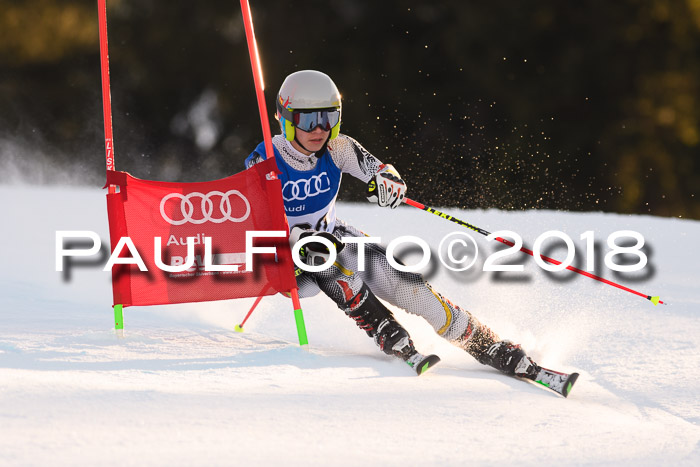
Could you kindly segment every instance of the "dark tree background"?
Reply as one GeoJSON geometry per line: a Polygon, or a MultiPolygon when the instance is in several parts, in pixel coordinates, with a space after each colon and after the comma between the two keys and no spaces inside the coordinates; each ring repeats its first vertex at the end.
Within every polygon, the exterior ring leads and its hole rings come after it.
{"type": "MultiPolygon", "coordinates": [[[[700,218],[700,41],[700,4],[694,0],[538,1],[384,1],[336,0],[312,1],[250,0],[265,77],[268,110],[273,111],[275,94],[285,75],[307,67],[331,74],[344,96],[343,129],[381,159],[395,164],[409,184],[410,196],[431,205],[474,208],[598,210],[700,218]]],[[[108,0],[111,81],[117,168],[142,178],[184,181],[214,179],[242,170],[242,160],[262,138],[239,3],[234,0],[175,2],[163,0],[108,0]]],[[[0,0],[0,180],[101,184],[104,179],[104,152],[96,1],[0,0]]],[[[347,200],[361,200],[361,184],[349,182],[343,197],[347,200]]]]}

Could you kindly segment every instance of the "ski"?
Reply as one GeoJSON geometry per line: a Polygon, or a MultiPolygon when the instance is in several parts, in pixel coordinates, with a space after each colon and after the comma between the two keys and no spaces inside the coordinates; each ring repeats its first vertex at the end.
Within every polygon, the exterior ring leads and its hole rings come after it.
{"type": "Polygon", "coordinates": [[[438,363],[440,360],[439,356],[433,354],[425,356],[416,351],[412,354],[403,360],[416,371],[417,375],[421,375],[438,363]]]}
{"type": "Polygon", "coordinates": [[[579,375],[578,373],[572,373],[570,374],[559,372],[545,368],[539,367],[539,370],[536,375],[525,377],[560,394],[564,397],[568,396],[579,375]]]}

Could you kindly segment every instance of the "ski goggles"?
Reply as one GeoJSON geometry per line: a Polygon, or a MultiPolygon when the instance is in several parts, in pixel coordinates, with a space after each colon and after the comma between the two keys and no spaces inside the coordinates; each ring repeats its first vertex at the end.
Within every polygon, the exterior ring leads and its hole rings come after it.
{"type": "Polygon", "coordinates": [[[329,131],[339,123],[341,114],[340,110],[332,109],[325,109],[327,110],[294,111],[292,117],[293,126],[305,132],[311,132],[317,127],[321,127],[322,130],[329,131]]]}

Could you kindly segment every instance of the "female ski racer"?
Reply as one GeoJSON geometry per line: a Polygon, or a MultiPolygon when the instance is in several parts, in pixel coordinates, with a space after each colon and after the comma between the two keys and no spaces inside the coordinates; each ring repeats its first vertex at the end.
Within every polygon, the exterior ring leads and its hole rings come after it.
{"type": "MultiPolygon", "coordinates": [[[[424,317],[439,335],[467,352],[483,364],[489,365],[506,374],[532,379],[540,369],[519,346],[500,338],[470,313],[446,299],[418,274],[398,271],[389,264],[383,247],[376,244],[365,244],[365,271],[358,269],[358,245],[354,243],[343,244],[339,239],[346,237],[364,237],[362,232],[336,218],[335,204],[343,172],[368,184],[367,198],[382,207],[393,209],[400,205],[406,194],[406,184],[392,165],[382,163],[351,137],[340,134],[341,112],[341,97],[336,86],[329,76],[318,71],[304,70],[289,75],[282,84],[276,100],[277,116],[282,133],[272,138],[275,160],[280,171],[285,209],[291,229],[290,244],[309,235],[323,236],[334,243],[338,252],[337,259],[331,267],[320,272],[304,272],[297,277],[300,298],[316,295],[320,289],[328,296],[372,338],[384,353],[400,357],[416,369],[424,367],[425,357],[417,352],[409,335],[377,297],[409,312],[424,317]]],[[[328,257],[328,249],[318,241],[304,246],[299,252],[308,265],[322,265],[328,257]]],[[[248,168],[266,158],[264,143],[260,143],[245,161],[248,168]]]]}

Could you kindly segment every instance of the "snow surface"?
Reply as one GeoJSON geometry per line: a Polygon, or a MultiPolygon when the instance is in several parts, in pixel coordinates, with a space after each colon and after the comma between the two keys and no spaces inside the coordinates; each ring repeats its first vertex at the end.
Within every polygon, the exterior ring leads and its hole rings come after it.
{"type": "MultiPolygon", "coordinates": [[[[468,273],[452,273],[435,261],[427,268],[427,279],[446,297],[470,310],[501,335],[521,343],[542,366],[582,374],[567,400],[540,386],[503,376],[437,337],[422,319],[396,310],[421,351],[438,353],[444,360],[430,372],[417,378],[405,364],[379,352],[370,339],[323,296],[302,300],[311,347],[307,353],[298,347],[290,301],[282,297],[265,297],[240,335],[233,330],[254,299],[175,306],[125,309],[126,339],[118,340],[113,331],[110,276],[96,264],[72,269],[70,278],[55,270],[55,230],[91,230],[108,240],[104,192],[98,189],[0,186],[3,219],[0,326],[0,465],[184,465],[259,464],[322,465],[511,464],[700,465],[700,322],[699,221],[595,213],[468,211],[445,209],[451,214],[488,230],[517,230],[528,243],[547,230],[564,230],[581,246],[580,233],[594,230],[602,260],[607,235],[619,229],[642,232],[651,250],[647,277],[615,276],[604,267],[597,269],[604,277],[668,301],[670,306],[653,306],[649,301],[583,277],[555,281],[523,254],[508,258],[525,264],[525,272],[496,275],[479,271],[494,245],[474,233],[481,251],[477,265],[468,273]]],[[[436,246],[445,234],[461,230],[456,225],[407,206],[391,212],[369,205],[340,204],[339,217],[386,241],[401,235],[416,235],[436,246]]],[[[416,262],[419,257],[408,251],[407,262],[416,262]]],[[[562,258],[563,248],[551,253],[562,258]]]]}

